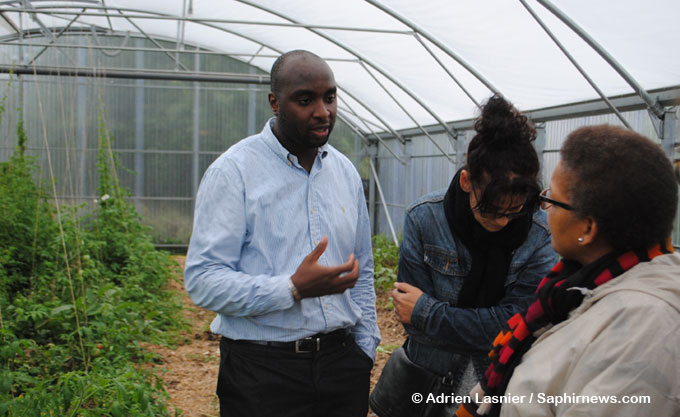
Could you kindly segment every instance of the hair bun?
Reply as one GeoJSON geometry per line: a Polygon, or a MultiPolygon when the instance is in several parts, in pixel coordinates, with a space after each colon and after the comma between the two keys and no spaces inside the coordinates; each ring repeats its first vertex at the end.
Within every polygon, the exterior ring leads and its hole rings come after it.
{"type": "Polygon", "coordinates": [[[530,142],[534,140],[536,136],[535,129],[525,116],[515,109],[511,103],[506,100],[500,95],[496,94],[489,99],[482,109],[481,117],[476,121],[474,127],[476,131],[481,137],[484,144],[490,146],[500,149],[508,148],[526,141],[530,142]]]}

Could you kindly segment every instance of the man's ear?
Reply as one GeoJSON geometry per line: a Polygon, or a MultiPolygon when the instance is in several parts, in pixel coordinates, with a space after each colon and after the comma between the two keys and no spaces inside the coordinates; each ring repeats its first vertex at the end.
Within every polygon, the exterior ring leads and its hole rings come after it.
{"type": "Polygon", "coordinates": [[[278,116],[278,108],[279,110],[278,102],[275,96],[271,91],[268,96],[269,103],[273,113],[276,116],[278,116]]]}
{"type": "Polygon", "coordinates": [[[461,172],[460,179],[460,186],[462,190],[468,193],[472,190],[472,186],[469,173],[467,170],[463,169],[461,172]]]}

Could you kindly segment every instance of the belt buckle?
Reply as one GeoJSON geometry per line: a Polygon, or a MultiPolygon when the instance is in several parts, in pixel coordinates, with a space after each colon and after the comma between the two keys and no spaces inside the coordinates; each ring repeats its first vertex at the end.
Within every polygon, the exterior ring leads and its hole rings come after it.
{"type": "Polygon", "coordinates": [[[320,349],[320,338],[316,338],[309,337],[295,341],[295,353],[310,353],[316,351],[318,352],[320,349]],[[311,348],[306,349],[303,347],[301,347],[301,344],[307,342],[311,342],[311,348]],[[313,342],[316,341],[316,346],[314,349],[314,346],[313,342]]]}

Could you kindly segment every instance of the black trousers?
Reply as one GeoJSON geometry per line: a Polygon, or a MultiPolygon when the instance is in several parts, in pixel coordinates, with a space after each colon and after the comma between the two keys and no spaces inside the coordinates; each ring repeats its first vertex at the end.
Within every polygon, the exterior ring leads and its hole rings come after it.
{"type": "Polygon", "coordinates": [[[220,342],[221,357],[217,388],[221,417],[265,417],[277,416],[316,417],[366,417],[368,411],[369,379],[373,362],[356,344],[353,337],[349,336],[344,343],[317,352],[297,353],[276,347],[235,343],[223,337],[220,342]]]}

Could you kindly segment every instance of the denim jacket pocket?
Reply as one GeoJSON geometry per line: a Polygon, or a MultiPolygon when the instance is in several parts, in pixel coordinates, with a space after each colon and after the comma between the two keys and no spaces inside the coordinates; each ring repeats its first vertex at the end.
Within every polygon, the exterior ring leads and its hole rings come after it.
{"type": "Polygon", "coordinates": [[[525,262],[517,262],[513,260],[509,266],[507,276],[504,284],[506,288],[512,285],[518,280],[519,274],[525,267],[525,262]]]}
{"type": "Polygon", "coordinates": [[[431,277],[435,293],[430,295],[441,301],[445,301],[455,306],[458,295],[468,272],[461,264],[459,257],[456,251],[426,244],[424,247],[424,263],[432,270],[431,277]]]}

